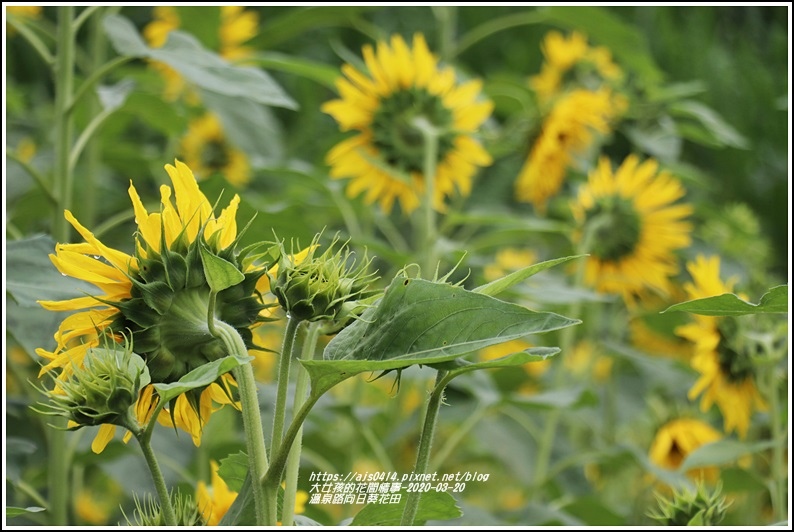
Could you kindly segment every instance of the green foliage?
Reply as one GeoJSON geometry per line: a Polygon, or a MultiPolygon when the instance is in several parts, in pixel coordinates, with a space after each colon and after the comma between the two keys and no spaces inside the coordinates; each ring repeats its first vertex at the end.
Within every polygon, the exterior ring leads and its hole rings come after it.
{"type": "MultiPolygon", "coordinates": [[[[421,525],[430,520],[447,520],[454,519],[462,515],[461,509],[457,506],[453,496],[444,492],[429,491],[421,494],[418,510],[414,524],[421,525]]],[[[351,521],[349,526],[399,526],[407,498],[403,492],[399,503],[386,505],[380,504],[370,504],[361,509],[351,521]]]]}
{"type": "Polygon", "coordinates": [[[726,294],[693,300],[673,305],[662,312],[684,311],[696,314],[711,316],[738,316],[751,314],[774,313],[788,313],[788,285],[780,285],[771,289],[762,296],[758,304],[750,303],[741,299],[736,294],[726,294]]]}

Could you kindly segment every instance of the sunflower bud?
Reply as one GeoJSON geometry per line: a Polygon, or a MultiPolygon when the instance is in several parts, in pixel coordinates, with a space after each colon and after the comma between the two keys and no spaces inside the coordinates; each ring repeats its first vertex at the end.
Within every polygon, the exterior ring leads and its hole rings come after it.
{"type": "MultiPolygon", "coordinates": [[[[308,256],[299,262],[287,253],[283,253],[275,281],[271,281],[272,290],[281,305],[291,317],[302,321],[337,320],[350,311],[350,305],[344,305],[367,296],[365,292],[369,283],[375,279],[375,274],[366,272],[372,260],[366,258],[358,265],[351,259],[352,253],[343,245],[335,254],[332,250],[337,241],[336,238],[327,250],[319,256],[315,256],[315,251],[318,247],[318,235],[310,246],[308,256]]],[[[351,316],[347,316],[344,320],[345,324],[351,316]]]]}
{"type": "Polygon", "coordinates": [[[694,492],[688,488],[674,491],[671,499],[666,499],[657,495],[659,509],[648,513],[648,516],[665,526],[715,526],[720,524],[725,517],[727,506],[725,496],[721,495],[721,485],[716,486],[713,493],[709,493],[703,484],[699,483],[694,492]]]}
{"type": "MultiPolygon", "coordinates": [[[[166,523],[159,502],[148,493],[142,500],[135,495],[134,500],[135,508],[132,519],[124,515],[127,526],[138,527],[165,527],[166,523]]],[[[204,526],[205,523],[196,504],[190,495],[184,495],[178,492],[171,495],[171,500],[174,510],[177,526],[204,526]]]]}
{"type": "Polygon", "coordinates": [[[59,381],[56,390],[44,392],[50,400],[46,414],[65,416],[79,427],[109,424],[130,428],[136,426],[130,410],[137,400],[140,390],[150,382],[149,372],[143,359],[133,352],[129,343],[123,346],[109,342],[106,346],[89,348],[81,368],[73,364],[73,372],[67,380],[59,381]]]}

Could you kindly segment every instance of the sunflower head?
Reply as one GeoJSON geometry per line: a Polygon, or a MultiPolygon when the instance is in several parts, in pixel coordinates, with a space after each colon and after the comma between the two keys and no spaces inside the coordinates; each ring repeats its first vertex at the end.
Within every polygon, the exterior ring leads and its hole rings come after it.
{"type": "Polygon", "coordinates": [[[130,411],[135,403],[142,388],[150,382],[148,370],[142,358],[133,353],[128,343],[122,347],[110,340],[104,347],[90,347],[83,367],[75,366],[69,378],[59,382],[54,391],[44,391],[50,401],[43,413],[66,416],[74,429],[86,426],[109,424],[132,428],[136,426],[130,411]]]}
{"type": "Polygon", "coordinates": [[[418,206],[427,179],[434,179],[434,207],[442,210],[445,198],[457,188],[462,194],[468,194],[476,167],[491,164],[491,157],[471,136],[487,118],[492,110],[492,103],[478,100],[481,83],[475,80],[457,84],[452,67],[439,68],[437,58],[431,54],[422,35],[416,34],[410,49],[401,36],[394,35],[390,42],[379,42],[376,49],[365,45],[363,53],[368,72],[364,74],[351,65],[344,65],[342,70],[346,77],[338,79],[337,84],[341,98],[325,103],[322,109],[336,119],[342,130],[358,130],[358,135],[342,142],[332,149],[327,158],[333,178],[353,178],[346,192],[352,197],[366,191],[365,202],[379,201],[384,211],[389,212],[395,200],[399,200],[403,211],[410,212],[418,206]],[[424,176],[428,134],[437,138],[436,172],[434,176],[424,176]]]}
{"type": "Polygon", "coordinates": [[[315,256],[315,251],[318,247],[318,236],[314,240],[305,259],[299,261],[283,252],[276,279],[271,283],[272,289],[280,304],[290,316],[299,320],[314,321],[320,320],[337,321],[349,321],[351,312],[357,307],[355,301],[367,297],[367,287],[375,278],[375,274],[367,272],[372,260],[366,258],[357,265],[351,253],[344,244],[337,251],[333,251],[336,240],[320,255],[315,256]]]}
{"type": "Polygon", "coordinates": [[[587,184],[581,187],[577,200],[571,204],[579,229],[575,237],[591,255],[586,265],[585,281],[602,292],[622,294],[628,303],[648,289],[666,294],[669,289],[669,278],[679,271],[675,251],[689,245],[691,226],[685,219],[692,211],[691,206],[673,203],[685,195],[685,191],[678,181],[666,172],[657,173],[658,163],[651,159],[642,163],[632,154],[614,173],[607,158],[601,159],[596,169],[590,173],[587,184]]]}
{"type": "MultiPolygon", "coordinates": [[[[767,406],[755,384],[755,358],[757,347],[752,339],[759,337],[756,331],[749,332],[747,320],[730,317],[718,317],[695,315],[694,321],[676,328],[676,334],[692,342],[694,349],[691,365],[700,376],[689,392],[689,399],[694,399],[701,395],[701,409],[706,412],[713,404],[717,405],[723,416],[726,431],[736,430],[741,438],[746,437],[754,410],[765,410],[767,406]]],[[[693,261],[686,264],[694,282],[683,285],[690,299],[698,299],[732,292],[735,279],[723,282],[720,276],[720,256],[707,257],[700,255],[693,261]]]]}
{"type": "Polygon", "coordinates": [[[728,506],[725,495],[721,495],[721,485],[717,485],[712,492],[702,483],[698,483],[697,487],[693,490],[687,487],[674,491],[670,499],[657,495],[658,507],[647,515],[664,526],[718,526],[725,517],[728,506]]]}
{"type": "Polygon", "coordinates": [[[251,177],[251,169],[248,157],[244,152],[231,144],[224,132],[221,122],[214,114],[208,113],[191,121],[187,131],[181,142],[181,149],[187,165],[192,168],[200,179],[205,179],[216,173],[220,173],[228,182],[238,187],[243,186],[249,182],[251,177]]]}
{"type": "MultiPolygon", "coordinates": [[[[54,351],[36,350],[50,361],[41,372],[62,368],[58,381],[65,381],[81,367],[93,364],[100,337],[127,338],[145,364],[152,383],[172,383],[198,367],[228,354],[222,341],[210,331],[209,320],[220,320],[235,328],[249,349],[254,347],[251,328],[266,319],[264,313],[267,307],[257,287],[271,264],[263,260],[255,245],[238,250],[239,237],[235,218],[240,199],[235,195],[227,207],[216,216],[207,198],[202,194],[190,169],[178,160],[174,166],[165,165],[174,187],[161,186],[161,209],[150,214],[141,201],[134,186],[129,188],[138,228],[134,254],[130,255],[105,246],[67,211],[66,216],[86,242],[75,244],[59,244],[51,258],[62,273],[93,283],[102,293],[65,301],[45,301],[40,304],[51,310],[82,310],[64,320],[55,336],[57,346],[54,351]]],[[[230,403],[209,388],[193,390],[175,399],[171,406],[171,423],[190,432],[195,441],[200,441],[201,427],[212,411],[211,402],[230,403]]],[[[230,396],[230,378],[224,375],[213,387],[230,396]]],[[[103,440],[106,444],[113,432],[103,432],[103,440]]]]}

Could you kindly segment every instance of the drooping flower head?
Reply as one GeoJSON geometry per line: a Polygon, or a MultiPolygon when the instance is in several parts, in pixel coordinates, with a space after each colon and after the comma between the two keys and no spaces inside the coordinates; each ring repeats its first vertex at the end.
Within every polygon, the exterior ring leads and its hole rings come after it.
{"type": "Polygon", "coordinates": [[[250,180],[251,170],[248,158],[244,152],[230,144],[225,134],[221,123],[217,116],[210,112],[191,121],[187,131],[181,142],[182,154],[186,163],[195,173],[198,179],[204,179],[217,172],[224,176],[227,181],[233,185],[239,187],[244,186],[250,180]]]}
{"type": "Polygon", "coordinates": [[[356,130],[358,134],[340,143],[329,152],[327,159],[333,178],[351,178],[346,193],[352,198],[364,192],[364,200],[370,204],[377,201],[385,212],[390,212],[396,199],[404,212],[409,213],[418,207],[425,188],[424,162],[425,146],[423,133],[417,123],[422,121],[439,133],[436,173],[434,177],[434,208],[442,211],[445,199],[456,190],[466,196],[471,190],[473,175],[478,167],[491,164],[492,158],[472,136],[492,112],[492,102],[479,100],[481,82],[475,79],[458,85],[452,67],[438,67],[438,59],[429,51],[423,35],[415,34],[411,49],[400,35],[394,35],[389,43],[379,42],[376,49],[369,45],[364,46],[363,53],[368,72],[364,74],[348,63],[341,68],[346,77],[338,79],[336,84],[341,98],[324,104],[322,110],[334,117],[343,131],[356,130]]]}
{"type": "MultiPolygon", "coordinates": [[[[209,331],[208,322],[211,289],[203,265],[210,255],[240,271],[241,281],[216,293],[214,317],[234,327],[249,348],[254,347],[250,328],[263,320],[262,312],[266,309],[256,285],[266,283],[266,266],[255,264],[235,247],[238,240],[236,214],[240,199],[236,194],[227,207],[216,217],[211,204],[200,190],[190,169],[177,160],[175,166],[165,165],[174,187],[161,185],[161,210],[149,214],[132,183],[129,189],[138,228],[134,255],[105,246],[67,210],[66,218],[84,239],[82,243],[57,245],[51,259],[61,273],[92,283],[97,287],[98,293],[65,301],[41,301],[42,306],[52,311],[79,311],[64,319],[55,335],[56,347],[53,352],[38,348],[37,353],[49,361],[40,373],[61,369],[56,382],[66,382],[102,340],[130,341],[134,352],[145,360],[152,384],[174,382],[192,370],[228,354],[223,342],[209,331]]],[[[202,427],[217,404],[231,403],[231,377],[226,375],[208,387],[180,395],[158,419],[162,424],[175,425],[191,434],[195,443],[199,445],[202,427]]],[[[141,391],[135,409],[139,422],[148,419],[158,398],[149,385],[141,391]]],[[[100,452],[115,433],[115,426],[104,424],[93,444],[94,452],[100,452]]]]}
{"type": "MultiPolygon", "coordinates": [[[[692,367],[701,375],[689,392],[689,398],[693,400],[701,395],[701,409],[706,412],[714,403],[723,414],[725,431],[735,430],[742,439],[747,435],[753,410],[766,410],[766,404],[755,386],[755,371],[750,355],[737,347],[736,322],[730,317],[721,318],[709,316],[693,315],[695,322],[676,328],[676,334],[694,343],[694,354],[691,360],[692,367]]],[[[701,255],[686,266],[694,282],[685,284],[684,289],[693,300],[732,292],[733,281],[723,282],[720,277],[720,259],[717,255],[707,258],[701,255]]]]}
{"type": "Polygon", "coordinates": [[[685,190],[678,180],[665,171],[658,172],[658,163],[651,158],[641,163],[636,155],[630,155],[614,173],[608,158],[602,158],[596,168],[590,174],[587,183],[580,188],[578,196],[571,207],[579,229],[574,238],[578,241],[586,237],[585,247],[590,256],[587,260],[584,281],[601,292],[619,294],[629,303],[637,296],[648,290],[668,293],[670,279],[679,269],[675,251],[687,247],[690,242],[691,224],[685,220],[693,212],[690,205],[675,202],[685,196],[685,190]]]}

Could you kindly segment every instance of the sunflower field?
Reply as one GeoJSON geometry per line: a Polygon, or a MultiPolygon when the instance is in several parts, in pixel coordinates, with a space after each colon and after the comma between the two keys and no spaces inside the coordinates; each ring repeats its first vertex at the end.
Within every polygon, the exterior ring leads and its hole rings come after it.
{"type": "Polygon", "coordinates": [[[377,6],[357,5],[81,6],[4,4],[4,368],[4,528],[84,526],[730,526],[789,526],[789,489],[790,47],[791,6],[377,6]]]}

